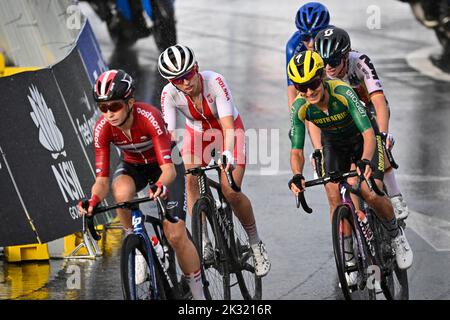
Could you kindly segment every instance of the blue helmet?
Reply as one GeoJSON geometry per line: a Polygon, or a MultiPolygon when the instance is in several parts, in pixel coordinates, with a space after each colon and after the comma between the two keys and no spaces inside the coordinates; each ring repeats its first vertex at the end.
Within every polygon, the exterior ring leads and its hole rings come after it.
{"type": "Polygon", "coordinates": [[[308,3],[300,7],[296,15],[295,21],[297,27],[301,33],[314,33],[319,31],[323,29],[329,25],[330,17],[329,13],[327,9],[323,4],[316,2],[308,2],[308,3]]]}

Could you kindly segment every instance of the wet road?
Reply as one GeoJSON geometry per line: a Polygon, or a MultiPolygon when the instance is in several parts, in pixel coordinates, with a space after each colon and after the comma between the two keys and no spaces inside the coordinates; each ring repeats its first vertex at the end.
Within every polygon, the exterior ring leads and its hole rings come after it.
{"type": "MultiPolygon", "coordinates": [[[[267,246],[272,262],[272,270],[263,282],[263,299],[342,299],[336,276],[326,198],[322,188],[318,187],[307,192],[307,200],[315,212],[308,216],[295,208],[295,201],[287,189],[286,184],[290,177],[287,103],[285,72],[285,43],[294,31],[294,15],[299,5],[299,1],[259,1],[257,6],[253,1],[196,0],[192,1],[176,1],[179,42],[194,48],[201,69],[218,71],[227,79],[247,129],[254,129],[257,139],[249,147],[255,161],[248,166],[244,189],[254,205],[260,234],[267,246]]],[[[450,124],[450,109],[449,82],[432,79],[407,65],[407,56],[426,47],[433,48],[438,45],[433,33],[415,22],[408,6],[398,1],[387,0],[377,1],[377,7],[371,6],[373,1],[321,1],[329,8],[332,18],[331,23],[347,30],[352,38],[352,47],[367,54],[372,60],[383,83],[391,108],[390,130],[397,137],[394,155],[400,166],[397,175],[401,189],[412,213],[408,220],[406,233],[414,252],[414,264],[409,271],[410,295],[411,299],[450,299],[450,218],[449,214],[450,194],[450,124]],[[369,29],[366,22],[373,21],[373,13],[379,12],[379,28],[369,29]]],[[[11,265],[0,262],[0,298],[43,299],[121,299],[118,268],[118,249],[120,237],[116,230],[110,230],[104,247],[105,255],[95,261],[70,261],[52,260],[51,264],[11,265]],[[81,266],[81,289],[69,289],[67,268],[73,265],[81,266]]],[[[152,38],[140,40],[131,52],[119,52],[111,44],[105,28],[87,7],[83,6],[93,24],[105,57],[112,67],[120,67],[131,73],[139,80],[137,98],[157,104],[163,83],[156,70],[157,50],[152,38]]],[[[305,176],[312,178],[311,167],[306,166],[305,176]]],[[[306,142],[306,154],[311,153],[311,145],[306,142]]]]}

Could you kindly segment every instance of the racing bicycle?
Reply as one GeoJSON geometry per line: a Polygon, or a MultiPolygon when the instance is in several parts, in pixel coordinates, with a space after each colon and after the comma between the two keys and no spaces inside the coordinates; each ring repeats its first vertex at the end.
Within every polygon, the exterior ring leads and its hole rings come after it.
{"type": "MultiPolygon", "coordinates": [[[[214,161],[213,165],[188,169],[185,174],[191,174],[197,177],[200,191],[200,198],[195,202],[192,212],[192,233],[194,243],[197,247],[205,273],[209,291],[213,299],[227,300],[231,299],[231,287],[238,285],[243,298],[247,300],[260,300],[262,295],[262,279],[255,274],[255,264],[252,251],[245,232],[240,222],[235,216],[221,189],[220,178],[221,166],[214,161]],[[216,170],[219,176],[219,183],[207,177],[206,172],[216,170]]],[[[235,192],[240,192],[240,188],[235,183],[231,173],[227,171],[226,176],[229,184],[235,192]]]]}
{"type": "MultiPolygon", "coordinates": [[[[374,210],[362,202],[361,211],[357,211],[350,195],[354,193],[361,198],[361,183],[365,180],[369,188],[379,195],[384,197],[384,192],[379,190],[373,178],[366,180],[363,175],[359,175],[353,170],[345,173],[331,172],[323,177],[305,182],[306,188],[331,182],[339,183],[339,190],[341,191],[342,203],[334,210],[332,222],[332,233],[334,254],[340,286],[344,296],[348,300],[355,298],[373,300],[381,299],[394,300],[409,300],[409,295],[407,271],[399,269],[396,262],[395,252],[391,244],[391,239],[382,222],[378,217],[374,210]],[[345,255],[349,253],[344,251],[344,229],[350,225],[353,241],[353,254],[356,259],[356,265],[348,266],[345,262],[345,255]],[[358,176],[358,182],[355,188],[350,186],[346,179],[358,176]],[[357,272],[356,284],[350,285],[348,281],[351,272],[357,272]],[[364,215],[367,219],[364,224],[364,215]]],[[[313,213],[307,204],[302,191],[297,199],[297,207],[301,206],[308,213],[313,213]]]]}
{"type": "MultiPolygon", "coordinates": [[[[93,214],[86,217],[86,223],[92,235],[95,240],[100,240],[101,236],[97,232],[95,228],[93,219],[94,215],[119,208],[130,209],[132,217],[133,233],[129,234],[124,238],[121,249],[120,266],[122,288],[124,299],[129,300],[168,300],[179,299],[186,300],[193,299],[187,282],[178,266],[175,253],[171,247],[164,233],[163,224],[162,224],[165,219],[172,223],[178,222],[178,217],[172,215],[167,212],[163,201],[158,196],[156,199],[158,218],[148,215],[144,215],[139,208],[139,204],[154,200],[149,197],[143,197],[129,201],[118,203],[114,205],[94,208],[93,214]],[[153,232],[164,249],[165,254],[165,258],[169,260],[168,268],[164,262],[157,254],[145,227],[145,223],[150,223],[153,232]],[[145,259],[145,276],[135,274],[135,263],[138,250],[145,259]]],[[[211,298],[206,286],[204,286],[204,292],[207,299],[211,298]]],[[[88,203],[84,202],[83,205],[88,207],[88,203]]],[[[204,279],[204,274],[202,269],[202,279],[204,279]]],[[[187,230],[189,238],[191,234],[187,230]]]]}

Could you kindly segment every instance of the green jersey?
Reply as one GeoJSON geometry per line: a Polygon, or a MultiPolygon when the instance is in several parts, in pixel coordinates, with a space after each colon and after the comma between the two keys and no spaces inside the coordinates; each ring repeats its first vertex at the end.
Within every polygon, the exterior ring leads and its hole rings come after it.
{"type": "Polygon", "coordinates": [[[305,120],[312,122],[321,129],[322,135],[327,141],[341,143],[345,143],[346,140],[355,136],[371,128],[371,124],[364,107],[354,90],[347,84],[340,80],[325,80],[324,83],[329,95],[329,99],[327,113],[323,111],[315,105],[310,104],[307,100],[299,96],[294,102],[291,109],[292,142],[291,149],[303,149],[305,137],[305,120]]]}

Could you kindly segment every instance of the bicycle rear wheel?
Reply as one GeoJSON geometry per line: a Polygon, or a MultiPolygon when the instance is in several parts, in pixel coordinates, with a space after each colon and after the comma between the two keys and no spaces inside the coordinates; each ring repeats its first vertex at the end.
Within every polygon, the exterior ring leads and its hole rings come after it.
{"type": "Polygon", "coordinates": [[[372,210],[372,225],[376,235],[377,243],[376,241],[377,253],[382,267],[382,273],[381,286],[384,295],[387,300],[409,300],[409,289],[407,271],[398,268],[396,261],[396,259],[391,246],[391,239],[382,223],[372,210]]]}
{"type": "Polygon", "coordinates": [[[238,270],[236,270],[235,275],[239,284],[240,289],[242,296],[245,300],[261,300],[262,296],[262,278],[255,275],[255,263],[252,251],[248,239],[247,235],[242,225],[235,215],[233,213],[234,236],[231,237],[232,246],[232,253],[238,263],[238,270]]]}
{"type": "Polygon", "coordinates": [[[198,251],[202,266],[204,270],[205,284],[207,287],[207,292],[205,289],[205,294],[209,294],[209,298],[216,300],[230,300],[230,283],[229,256],[225,240],[215,216],[213,206],[208,198],[200,198],[195,204],[192,211],[192,231],[193,241],[198,251]],[[211,245],[208,256],[204,255],[204,230],[205,228],[211,245]]]}
{"type": "Polygon", "coordinates": [[[361,244],[356,235],[356,231],[353,224],[352,213],[348,206],[342,205],[335,209],[332,222],[332,229],[333,247],[337,271],[341,289],[346,300],[372,300],[376,298],[375,289],[370,287],[367,282],[367,268],[369,264],[370,258],[367,250],[365,244],[361,244]],[[344,225],[350,226],[353,240],[353,252],[356,264],[353,266],[347,266],[345,262],[344,239],[344,225]],[[347,279],[351,277],[350,273],[356,273],[356,283],[350,286],[347,279]]]}
{"type": "Polygon", "coordinates": [[[159,269],[151,266],[155,266],[154,262],[149,262],[149,258],[144,241],[141,236],[134,234],[130,234],[123,241],[121,252],[121,261],[120,263],[122,287],[124,299],[129,300],[151,300],[155,299],[160,300],[165,300],[166,298],[162,277],[159,269]],[[143,271],[142,269],[143,275],[136,275],[135,262],[137,251],[141,253],[146,262],[143,271]],[[156,287],[153,285],[156,281],[156,287]]]}

